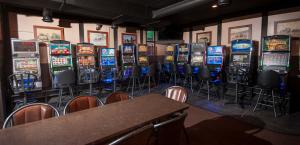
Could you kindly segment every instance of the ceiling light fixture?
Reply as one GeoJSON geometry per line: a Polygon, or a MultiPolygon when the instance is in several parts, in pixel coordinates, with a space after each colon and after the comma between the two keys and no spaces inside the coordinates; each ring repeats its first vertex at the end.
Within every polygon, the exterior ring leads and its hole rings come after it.
{"type": "Polygon", "coordinates": [[[43,10],[43,16],[42,20],[45,22],[53,22],[52,13],[53,12],[49,9],[45,8],[43,10]]]}
{"type": "Polygon", "coordinates": [[[212,7],[213,8],[217,8],[219,6],[217,4],[213,4],[212,7]]]}

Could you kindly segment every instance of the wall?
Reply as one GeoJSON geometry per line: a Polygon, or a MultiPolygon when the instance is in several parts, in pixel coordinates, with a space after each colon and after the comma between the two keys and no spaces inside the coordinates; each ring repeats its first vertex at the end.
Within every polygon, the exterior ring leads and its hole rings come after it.
{"type": "MultiPolygon", "coordinates": [[[[41,21],[42,17],[34,16],[28,16],[21,14],[17,14],[18,32],[19,39],[26,40],[34,39],[34,33],[33,26],[35,25],[39,26],[43,26],[58,27],[58,19],[52,19],[55,21],[51,23],[48,23],[41,21]]],[[[65,40],[69,41],[73,44],[80,42],[79,35],[79,24],[75,23],[71,23],[71,28],[64,28],[64,36],[65,40]]]]}
{"type": "Polygon", "coordinates": [[[222,45],[230,46],[230,42],[229,44],[228,39],[229,28],[232,27],[246,25],[252,25],[252,40],[258,41],[260,45],[261,35],[262,17],[256,17],[258,18],[243,19],[245,20],[234,21],[222,23],[222,39],[221,41],[222,45]]]}
{"type": "MultiPolygon", "coordinates": [[[[122,45],[122,33],[126,33],[126,27],[118,27],[118,46],[121,45],[122,45]]],[[[136,33],[135,33],[137,37],[136,40],[137,38],[137,44],[140,44],[140,30],[136,30],[136,33]]],[[[146,38],[147,37],[144,37],[144,41],[146,38]]]]}
{"type": "Polygon", "coordinates": [[[192,38],[192,42],[195,43],[197,42],[197,33],[210,32],[212,33],[211,40],[211,45],[217,45],[217,25],[213,25],[215,26],[208,26],[204,28],[204,30],[193,31],[192,38]]]}
{"type": "Polygon", "coordinates": [[[295,19],[299,19],[300,17],[300,11],[296,11],[298,12],[293,12],[281,14],[271,15],[268,17],[268,35],[274,35],[274,23],[277,21],[288,20],[295,19]]]}
{"type": "MultiPolygon", "coordinates": [[[[110,25],[103,25],[100,31],[103,32],[107,32],[108,34],[108,47],[113,48],[114,48],[114,39],[113,30],[110,25]]],[[[95,31],[97,31],[96,28],[97,25],[94,23],[84,23],[84,41],[87,42],[88,42],[88,30],[95,31]]]]}

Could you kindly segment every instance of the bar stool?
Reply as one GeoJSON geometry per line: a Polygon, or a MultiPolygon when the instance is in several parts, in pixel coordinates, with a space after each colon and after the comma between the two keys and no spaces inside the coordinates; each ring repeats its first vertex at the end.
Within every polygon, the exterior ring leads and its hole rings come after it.
{"type": "Polygon", "coordinates": [[[269,107],[273,108],[274,116],[277,117],[276,107],[276,103],[277,103],[275,100],[274,90],[279,89],[280,83],[280,76],[277,72],[270,70],[266,71],[263,71],[259,73],[257,80],[257,84],[260,90],[258,98],[255,106],[253,110],[253,112],[255,111],[258,105],[269,107]],[[267,97],[269,98],[266,98],[267,97]]]}
{"type": "Polygon", "coordinates": [[[203,85],[205,83],[207,87],[208,100],[210,100],[210,72],[208,68],[207,67],[203,67],[199,72],[197,76],[199,81],[200,81],[199,85],[199,89],[198,94],[199,95],[203,85]]]}
{"type": "Polygon", "coordinates": [[[185,103],[187,101],[188,93],[186,89],[180,86],[173,86],[171,87],[170,87],[166,89],[166,93],[165,95],[166,97],[174,100],[180,102],[185,103]]]}
{"type": "Polygon", "coordinates": [[[148,73],[147,73],[145,78],[143,82],[143,86],[142,84],[143,88],[146,81],[147,79],[148,85],[148,91],[150,94],[151,88],[151,79],[153,82],[155,86],[156,84],[155,77],[155,73],[156,69],[155,64],[151,64],[149,67],[149,69],[148,73]]]}
{"type": "Polygon", "coordinates": [[[100,78],[100,72],[95,69],[91,68],[88,69],[87,68],[84,72],[83,70],[83,75],[85,79],[84,80],[83,82],[89,84],[89,91],[88,93],[91,97],[94,93],[95,94],[97,93],[93,92],[93,84],[98,83],[100,78]]]}
{"type": "Polygon", "coordinates": [[[45,119],[54,117],[58,117],[59,115],[58,111],[52,106],[48,104],[42,103],[35,103],[31,104],[28,104],[19,108],[10,114],[6,119],[3,126],[3,129],[17,125],[25,124],[28,123],[45,119]]]}
{"type": "Polygon", "coordinates": [[[162,64],[159,62],[158,61],[157,66],[158,79],[157,84],[159,85],[161,80],[161,76],[164,76],[165,78],[165,74],[163,70],[162,64]]]}
{"type": "Polygon", "coordinates": [[[177,70],[176,64],[172,63],[171,66],[170,78],[169,83],[171,83],[172,78],[174,81],[174,85],[178,84],[177,83],[177,73],[178,75],[177,70]]]}
{"type": "Polygon", "coordinates": [[[37,76],[35,74],[29,73],[26,73],[22,74],[13,74],[8,77],[9,83],[12,90],[14,94],[18,94],[20,96],[24,95],[23,96],[23,101],[19,101],[24,105],[27,104],[27,98],[28,96],[35,87],[35,83],[37,82],[37,76]]]}
{"type": "Polygon", "coordinates": [[[156,145],[178,145],[181,143],[182,135],[184,135],[186,140],[186,144],[189,145],[189,140],[188,135],[185,129],[184,124],[185,119],[187,115],[187,113],[177,113],[168,119],[163,121],[156,124],[154,124],[154,128],[156,137],[156,145]]]}
{"type": "Polygon", "coordinates": [[[96,107],[103,105],[103,104],[97,97],[93,96],[79,96],[77,97],[76,97],[69,101],[66,105],[64,109],[64,114],[66,114],[79,111],[96,107]]]}
{"type": "Polygon", "coordinates": [[[129,95],[127,93],[123,92],[115,92],[111,94],[106,98],[106,100],[105,104],[109,104],[121,101],[128,100],[130,99],[129,95]]]}
{"type": "Polygon", "coordinates": [[[186,64],[184,65],[185,71],[185,75],[184,84],[188,84],[186,85],[189,86],[192,93],[193,91],[193,75],[192,68],[190,64],[186,64]]]}
{"type": "Polygon", "coordinates": [[[71,97],[72,98],[73,98],[73,94],[72,85],[76,84],[75,83],[75,74],[73,70],[67,70],[60,72],[53,77],[55,77],[54,82],[54,86],[56,86],[59,90],[59,95],[58,108],[62,107],[61,106],[62,101],[63,91],[66,88],[68,88],[69,93],[71,97]]]}
{"type": "Polygon", "coordinates": [[[149,125],[144,126],[140,128],[134,130],[120,137],[115,140],[114,140],[107,144],[109,145],[150,145],[151,143],[151,139],[154,132],[153,124],[149,124],[149,125]]]}
{"type": "Polygon", "coordinates": [[[131,87],[131,94],[133,97],[134,93],[134,89],[139,88],[137,89],[141,90],[140,77],[140,67],[138,66],[134,66],[133,69],[132,75],[130,77],[128,86],[126,90],[128,91],[131,87]]]}

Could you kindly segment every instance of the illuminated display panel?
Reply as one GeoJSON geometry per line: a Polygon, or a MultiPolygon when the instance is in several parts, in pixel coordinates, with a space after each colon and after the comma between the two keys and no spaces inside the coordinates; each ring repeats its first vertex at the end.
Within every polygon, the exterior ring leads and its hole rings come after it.
{"type": "Polygon", "coordinates": [[[207,64],[212,65],[221,65],[222,63],[222,61],[223,57],[221,56],[207,56],[207,64]]]}
{"type": "Polygon", "coordinates": [[[271,37],[265,37],[264,39],[263,46],[263,50],[266,51],[289,51],[289,45],[290,41],[289,36],[273,36],[275,37],[269,36],[271,37]]]}
{"type": "Polygon", "coordinates": [[[207,55],[209,56],[222,55],[223,53],[223,47],[221,46],[208,46],[207,51],[207,55]]]}
{"type": "Polygon", "coordinates": [[[288,66],[289,54],[287,53],[265,53],[264,56],[263,61],[263,65],[272,66],[270,65],[283,66],[288,66]]]}
{"type": "Polygon", "coordinates": [[[250,52],[252,48],[252,41],[250,40],[233,40],[231,46],[232,46],[231,50],[232,48],[232,52],[250,52]]]}

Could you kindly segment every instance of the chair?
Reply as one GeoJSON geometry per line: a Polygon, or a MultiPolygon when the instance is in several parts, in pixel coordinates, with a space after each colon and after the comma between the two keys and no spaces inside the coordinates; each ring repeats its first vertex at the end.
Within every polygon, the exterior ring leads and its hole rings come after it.
{"type": "Polygon", "coordinates": [[[4,123],[3,128],[6,128],[14,126],[28,123],[45,119],[54,117],[58,117],[59,115],[58,111],[52,106],[48,104],[42,103],[32,103],[34,104],[29,104],[21,107],[16,110],[10,114],[7,118],[4,123]]]}
{"type": "Polygon", "coordinates": [[[141,90],[140,77],[140,67],[138,66],[134,66],[133,68],[133,72],[131,76],[130,75],[129,83],[127,89],[128,92],[129,88],[131,88],[131,94],[133,97],[134,93],[134,90],[137,86],[139,90],[141,90]],[[135,85],[139,84],[138,85],[138,86],[135,85]]]}
{"type": "Polygon", "coordinates": [[[107,144],[110,145],[150,145],[151,139],[153,138],[151,138],[154,133],[153,124],[150,124],[132,131],[111,142],[107,144]]]}
{"type": "Polygon", "coordinates": [[[17,94],[21,96],[23,93],[24,95],[23,102],[24,106],[26,104],[28,100],[27,99],[28,96],[35,87],[35,84],[37,81],[38,80],[36,75],[31,73],[26,73],[22,74],[13,74],[8,77],[9,83],[12,90],[14,94],[17,94]]]}
{"type": "Polygon", "coordinates": [[[166,97],[174,100],[180,102],[185,103],[187,101],[188,93],[186,89],[180,86],[173,86],[171,87],[170,87],[166,89],[166,93],[165,95],[166,97]]]}
{"type": "Polygon", "coordinates": [[[149,72],[147,73],[145,78],[143,82],[143,86],[142,84],[143,88],[146,81],[147,79],[148,85],[148,91],[150,94],[151,88],[151,78],[154,84],[155,85],[156,85],[155,76],[156,72],[156,68],[154,64],[151,64],[149,68],[149,72]]]}
{"type": "Polygon", "coordinates": [[[111,94],[107,97],[105,104],[108,104],[117,102],[127,100],[131,99],[130,98],[128,94],[123,92],[115,92],[111,94]]]}
{"type": "Polygon", "coordinates": [[[199,70],[198,76],[197,74],[198,80],[202,83],[199,83],[199,87],[198,96],[200,93],[201,89],[203,85],[203,83],[206,83],[207,88],[208,100],[210,100],[210,72],[208,68],[207,67],[203,67],[201,70],[200,72],[199,70]]]}
{"type": "Polygon", "coordinates": [[[80,75],[82,75],[83,83],[85,83],[89,84],[89,95],[91,96],[96,93],[93,93],[93,84],[100,82],[99,81],[100,75],[99,71],[95,70],[97,69],[91,68],[87,68],[82,70],[82,74],[80,75]]]}
{"type": "Polygon", "coordinates": [[[191,91],[193,92],[193,75],[192,68],[190,64],[186,64],[184,65],[185,71],[185,77],[184,82],[189,86],[191,91]]]}
{"type": "Polygon", "coordinates": [[[76,97],[69,101],[66,105],[64,109],[64,114],[66,114],[79,111],[92,108],[97,107],[101,105],[103,105],[103,104],[97,97],[93,96],[79,96],[77,97],[76,97]]]}
{"type": "Polygon", "coordinates": [[[186,140],[186,144],[189,144],[189,139],[186,131],[184,125],[184,121],[187,115],[187,113],[178,113],[174,116],[176,117],[171,117],[171,118],[162,122],[155,124],[154,126],[156,137],[156,145],[179,145],[183,136],[181,135],[184,135],[186,140]]]}
{"type": "Polygon", "coordinates": [[[176,64],[172,63],[171,66],[171,70],[170,74],[171,72],[170,77],[169,84],[173,78],[174,81],[174,85],[178,84],[177,83],[177,73],[178,75],[177,70],[176,64]]]}
{"type": "Polygon", "coordinates": [[[59,88],[59,97],[58,108],[60,108],[61,107],[63,91],[64,88],[68,88],[70,96],[72,97],[70,98],[73,98],[73,94],[72,85],[75,84],[75,74],[73,70],[67,70],[60,72],[53,77],[55,77],[54,82],[54,86],[58,88],[59,88]]]}
{"type": "Polygon", "coordinates": [[[277,117],[276,107],[276,103],[275,99],[274,90],[279,89],[280,83],[280,75],[276,72],[272,70],[267,70],[269,71],[263,71],[259,73],[257,80],[257,84],[260,90],[259,94],[255,107],[254,106],[253,112],[255,111],[258,105],[266,106],[268,107],[272,107],[274,112],[274,116],[277,117]],[[263,97],[265,92],[265,97],[270,97],[271,95],[271,101],[269,98],[265,99],[263,97]],[[270,95],[267,94],[272,94],[270,95]]]}

